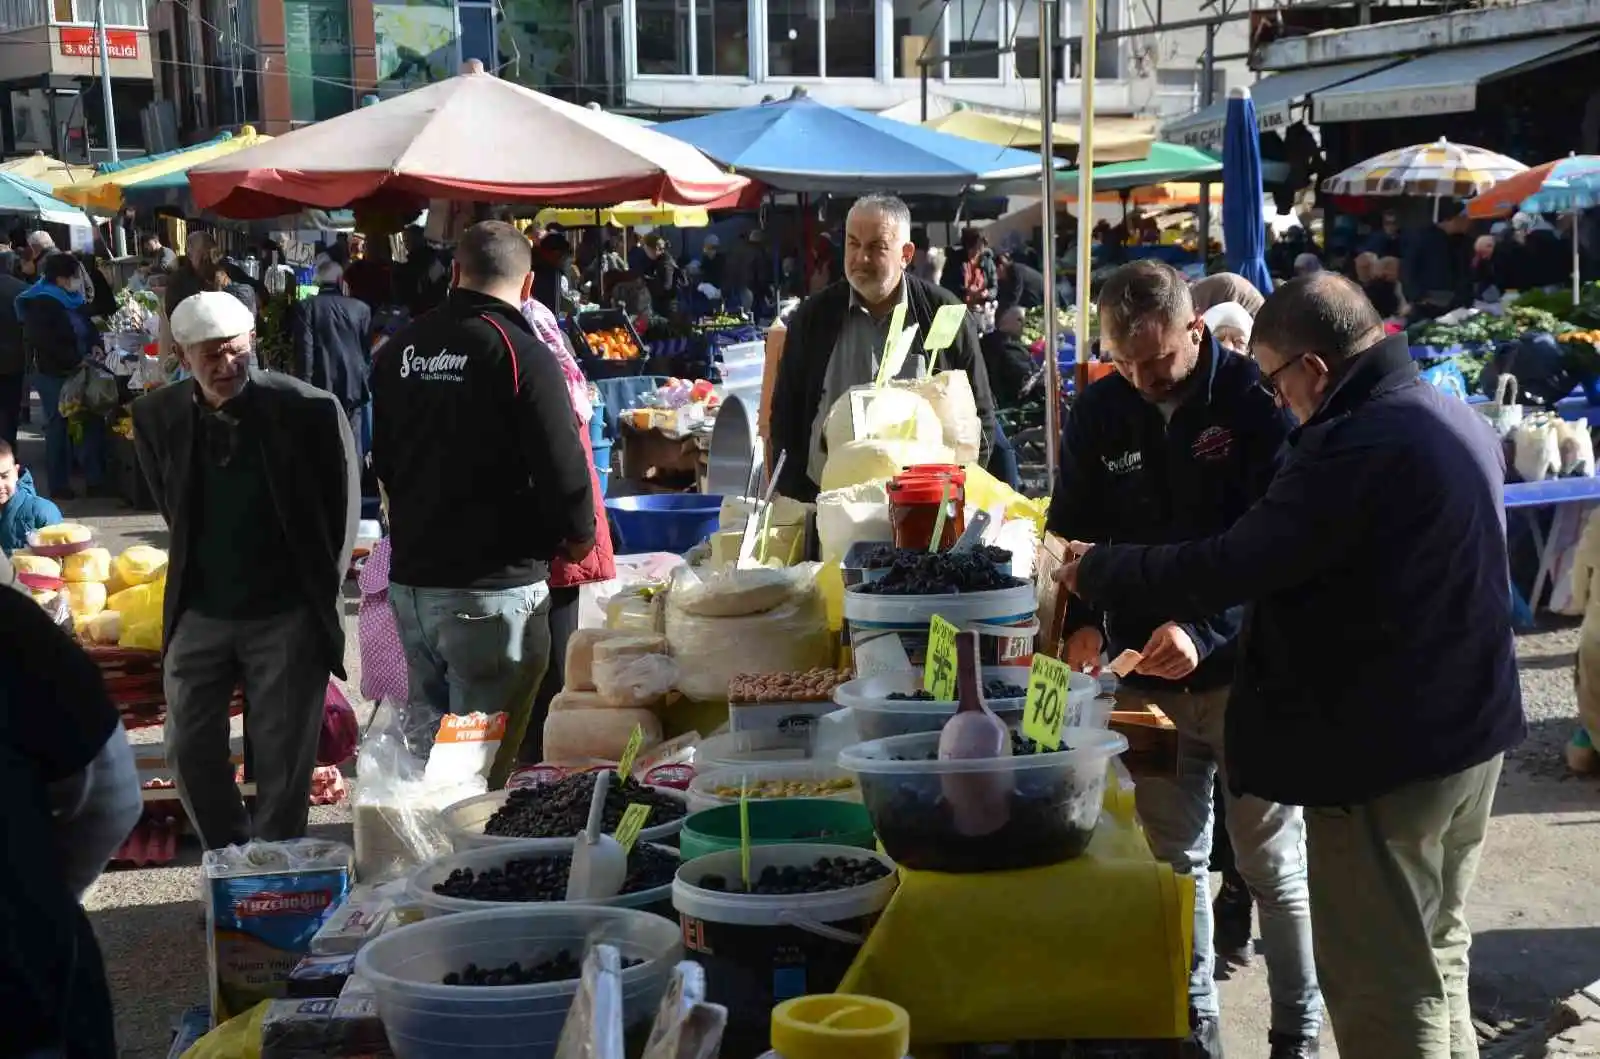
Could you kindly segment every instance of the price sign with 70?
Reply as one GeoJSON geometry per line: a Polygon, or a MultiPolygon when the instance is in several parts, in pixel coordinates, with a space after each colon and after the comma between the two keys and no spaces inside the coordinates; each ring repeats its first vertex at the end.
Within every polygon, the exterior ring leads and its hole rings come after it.
{"type": "Polygon", "coordinates": [[[1037,653],[1032,662],[1021,733],[1044,750],[1056,750],[1060,748],[1072,671],[1064,662],[1037,653]]]}

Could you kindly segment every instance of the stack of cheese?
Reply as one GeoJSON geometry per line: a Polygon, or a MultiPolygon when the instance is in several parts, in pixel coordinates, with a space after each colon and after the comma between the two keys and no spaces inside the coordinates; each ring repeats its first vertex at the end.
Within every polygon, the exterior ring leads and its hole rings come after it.
{"type": "Polygon", "coordinates": [[[168,557],[164,551],[145,545],[134,545],[123,551],[115,560],[115,593],[109,597],[99,627],[90,626],[90,639],[96,643],[115,643],[122,647],[160,650],[162,642],[164,590],[168,557]]]}
{"type": "Polygon", "coordinates": [[[564,689],[552,701],[544,729],[544,759],[552,762],[619,761],[636,724],[642,730],[646,749],[662,741],[662,728],[658,713],[665,706],[666,694],[675,679],[676,667],[668,655],[667,643],[663,636],[605,629],[580,629],[573,633],[567,648],[564,689]]]}

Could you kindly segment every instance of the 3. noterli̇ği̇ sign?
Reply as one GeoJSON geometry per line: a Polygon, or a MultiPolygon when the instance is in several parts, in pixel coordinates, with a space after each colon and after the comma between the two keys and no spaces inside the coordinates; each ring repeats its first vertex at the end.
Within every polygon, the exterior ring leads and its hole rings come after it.
{"type": "MultiPolygon", "coordinates": [[[[99,56],[99,48],[94,29],[87,27],[60,27],[60,53],[67,56],[93,58],[99,56]]],[[[138,33],[133,30],[113,30],[106,30],[107,50],[111,59],[138,59],[138,33]]]]}

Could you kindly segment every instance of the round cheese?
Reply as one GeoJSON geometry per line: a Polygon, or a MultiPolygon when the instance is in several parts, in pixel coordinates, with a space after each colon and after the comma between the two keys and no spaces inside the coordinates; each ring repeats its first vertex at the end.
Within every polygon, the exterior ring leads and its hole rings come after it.
{"type": "Polygon", "coordinates": [[[12,555],[11,563],[17,573],[57,578],[62,577],[62,564],[55,559],[41,556],[27,555],[19,552],[12,555]]]}
{"type": "Polygon", "coordinates": [[[107,597],[105,585],[99,582],[67,582],[62,589],[67,599],[68,608],[74,617],[97,615],[106,609],[107,597]]]}
{"type": "Polygon", "coordinates": [[[62,576],[67,582],[95,582],[104,583],[111,578],[112,556],[107,548],[91,547],[64,557],[61,564],[62,576]]]}
{"type": "Polygon", "coordinates": [[[140,544],[131,546],[123,551],[116,559],[116,571],[125,587],[147,583],[158,577],[164,571],[168,561],[167,553],[155,547],[140,544]]]}

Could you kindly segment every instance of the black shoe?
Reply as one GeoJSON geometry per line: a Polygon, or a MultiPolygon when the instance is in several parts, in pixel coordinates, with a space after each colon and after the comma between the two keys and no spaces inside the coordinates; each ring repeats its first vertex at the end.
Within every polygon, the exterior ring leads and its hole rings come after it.
{"type": "Polygon", "coordinates": [[[1269,1034],[1270,1059],[1319,1059],[1320,1054],[1319,1041],[1315,1038],[1269,1034]]]}
{"type": "Polygon", "coordinates": [[[1225,965],[1240,966],[1247,965],[1253,956],[1252,933],[1252,896],[1247,888],[1230,883],[1225,880],[1213,905],[1214,950],[1219,970],[1225,965]]]}
{"type": "Polygon", "coordinates": [[[1219,1019],[1215,1017],[1202,1016],[1194,1019],[1192,1033],[1179,1050],[1183,1059],[1224,1059],[1222,1036],[1219,1019]]]}

